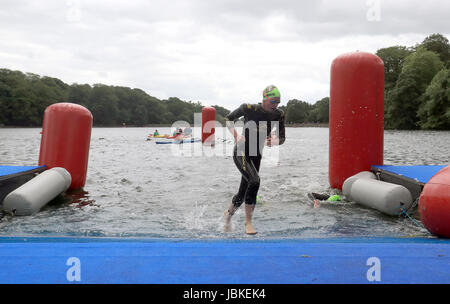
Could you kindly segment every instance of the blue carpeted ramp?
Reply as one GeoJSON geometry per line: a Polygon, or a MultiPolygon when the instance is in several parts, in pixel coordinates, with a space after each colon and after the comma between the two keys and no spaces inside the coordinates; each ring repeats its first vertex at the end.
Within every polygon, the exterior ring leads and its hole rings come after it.
{"type": "Polygon", "coordinates": [[[0,207],[5,197],[10,193],[33,178],[37,174],[46,170],[46,166],[0,166],[0,207]]]}
{"type": "Polygon", "coordinates": [[[41,172],[45,170],[45,166],[0,166],[0,180],[4,180],[13,177],[21,175],[24,175],[37,172],[41,172]]]}
{"type": "Polygon", "coordinates": [[[0,258],[3,265],[0,274],[0,283],[134,283],[177,284],[245,284],[352,283],[370,284],[383,283],[450,283],[450,244],[449,240],[433,239],[387,239],[383,238],[365,239],[330,239],[247,241],[174,241],[168,240],[53,238],[0,238],[0,258]]]}
{"type": "Polygon", "coordinates": [[[418,199],[426,183],[436,174],[441,170],[447,166],[445,165],[440,165],[426,166],[422,165],[418,166],[394,166],[386,165],[382,166],[378,165],[376,166],[372,166],[371,170],[378,176],[380,180],[387,182],[401,185],[407,188],[410,192],[412,196],[413,200],[418,199]]]}
{"type": "Polygon", "coordinates": [[[422,184],[426,184],[433,176],[446,166],[446,165],[421,166],[393,166],[385,165],[383,166],[371,166],[374,168],[400,176],[402,176],[411,180],[418,182],[422,184]]]}

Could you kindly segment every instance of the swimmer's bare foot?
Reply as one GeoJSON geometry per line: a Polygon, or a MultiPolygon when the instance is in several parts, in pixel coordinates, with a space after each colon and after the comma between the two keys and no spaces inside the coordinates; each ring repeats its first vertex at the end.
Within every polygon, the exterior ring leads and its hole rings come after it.
{"type": "Polygon", "coordinates": [[[231,230],[231,215],[229,211],[227,209],[224,213],[225,222],[224,227],[224,231],[226,232],[230,232],[231,230]]]}
{"type": "Polygon", "coordinates": [[[231,231],[231,218],[232,216],[236,211],[238,207],[236,207],[232,202],[229,207],[224,213],[225,224],[224,227],[225,232],[227,232],[231,231]]]}
{"type": "Polygon", "coordinates": [[[257,234],[257,231],[255,231],[252,225],[252,223],[246,223],[245,226],[245,230],[246,234],[253,235],[257,234]]]}
{"type": "Polygon", "coordinates": [[[255,206],[254,204],[245,204],[246,217],[245,224],[245,232],[250,235],[253,235],[257,233],[254,229],[252,225],[252,217],[255,206]]]}
{"type": "Polygon", "coordinates": [[[314,202],[314,208],[319,208],[320,206],[320,205],[317,199],[315,199],[314,202]]]}

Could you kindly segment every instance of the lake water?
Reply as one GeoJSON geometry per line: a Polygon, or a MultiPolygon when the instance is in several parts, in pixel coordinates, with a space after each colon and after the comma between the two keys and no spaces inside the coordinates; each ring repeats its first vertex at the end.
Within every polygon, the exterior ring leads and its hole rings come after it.
{"type": "MultiPolygon", "coordinates": [[[[260,173],[261,181],[259,200],[254,213],[254,225],[259,234],[247,237],[244,232],[244,207],[238,210],[232,220],[232,232],[223,232],[223,214],[239,186],[240,175],[231,158],[233,145],[229,134],[223,129],[216,129],[216,147],[204,147],[199,143],[180,145],[159,145],[145,139],[155,128],[93,128],[92,133],[87,181],[83,190],[61,196],[33,216],[15,217],[5,214],[0,215],[0,236],[80,236],[103,237],[148,237],[152,238],[215,239],[233,238],[256,239],[287,238],[322,238],[380,236],[401,237],[429,237],[428,232],[405,217],[390,217],[351,202],[325,203],[316,208],[307,196],[308,192],[337,194],[328,184],[328,128],[286,128],[286,144],[275,148],[265,148],[260,173]]],[[[449,163],[450,132],[414,131],[385,131],[385,165],[441,165],[449,163]]],[[[0,128],[0,165],[37,165],[40,145],[40,128],[0,128]]],[[[170,128],[158,128],[160,134],[170,133],[170,128]]],[[[199,130],[195,129],[193,135],[198,135],[199,130]]]]}

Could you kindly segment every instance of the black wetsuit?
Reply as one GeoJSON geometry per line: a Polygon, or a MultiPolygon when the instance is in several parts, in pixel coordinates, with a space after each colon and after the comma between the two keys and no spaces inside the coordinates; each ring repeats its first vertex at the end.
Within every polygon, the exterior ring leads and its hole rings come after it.
{"type": "Polygon", "coordinates": [[[242,104],[241,106],[226,116],[227,124],[237,121],[240,117],[244,117],[244,123],[243,134],[245,137],[245,146],[235,145],[233,153],[233,158],[236,165],[242,175],[241,181],[238,193],[232,199],[233,204],[238,207],[245,201],[246,204],[252,205],[256,203],[256,198],[260,183],[259,173],[260,164],[265,141],[267,137],[271,135],[272,129],[278,132],[279,144],[283,144],[285,140],[284,114],[282,110],[277,109],[272,112],[268,112],[263,109],[261,104],[242,104]]]}

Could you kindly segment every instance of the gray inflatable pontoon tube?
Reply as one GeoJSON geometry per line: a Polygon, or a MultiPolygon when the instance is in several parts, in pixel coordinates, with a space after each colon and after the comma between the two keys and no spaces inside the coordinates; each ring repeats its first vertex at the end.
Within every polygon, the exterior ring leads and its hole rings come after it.
{"type": "Polygon", "coordinates": [[[344,182],[343,188],[343,192],[347,199],[368,207],[376,209],[388,215],[399,215],[404,210],[408,210],[412,204],[412,196],[409,190],[405,187],[401,185],[389,183],[377,180],[374,175],[372,176],[366,173],[361,172],[356,175],[349,178],[344,182]]]}
{"type": "Polygon", "coordinates": [[[40,209],[57,196],[68,189],[71,183],[71,175],[66,169],[59,167],[54,167],[56,168],[49,169],[38,175],[6,196],[3,202],[3,210],[8,213],[15,215],[31,215],[37,213],[40,209]]]}
{"type": "Polygon", "coordinates": [[[375,174],[369,171],[363,171],[346,179],[343,184],[342,191],[345,196],[349,199],[350,199],[350,191],[354,182],[359,179],[361,178],[366,179],[370,179],[375,180],[377,179],[375,174]]]}

